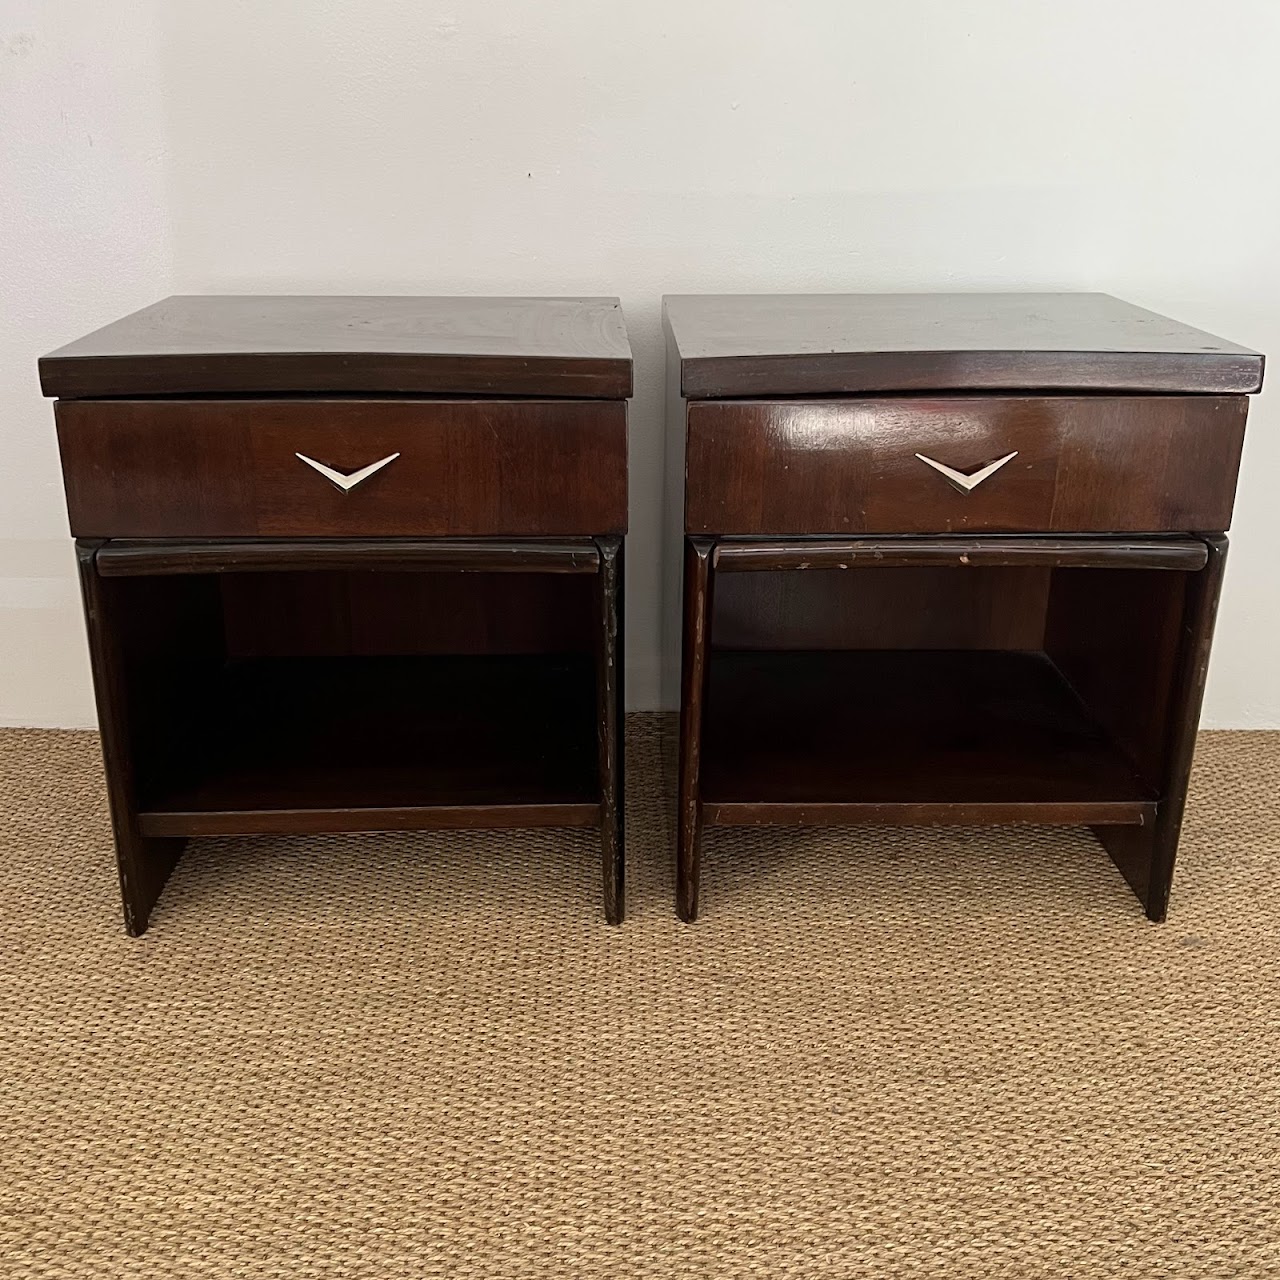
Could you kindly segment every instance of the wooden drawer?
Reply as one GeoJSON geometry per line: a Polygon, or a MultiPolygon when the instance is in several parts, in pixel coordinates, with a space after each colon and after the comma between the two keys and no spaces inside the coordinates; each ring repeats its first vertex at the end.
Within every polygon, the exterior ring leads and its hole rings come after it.
{"type": "Polygon", "coordinates": [[[61,401],[55,408],[72,533],[78,537],[596,535],[626,531],[626,404],[609,401],[284,400],[61,401]],[[318,468],[349,477],[395,454],[395,458],[344,491],[318,468]]]}
{"type": "Polygon", "coordinates": [[[687,416],[686,529],[689,533],[768,534],[1000,532],[1006,531],[1099,532],[1222,531],[1229,526],[1247,412],[1245,396],[1129,396],[1047,397],[1002,396],[935,399],[895,398],[824,401],[710,401],[689,403],[687,416]],[[981,471],[1007,458],[982,479],[981,471]]]}

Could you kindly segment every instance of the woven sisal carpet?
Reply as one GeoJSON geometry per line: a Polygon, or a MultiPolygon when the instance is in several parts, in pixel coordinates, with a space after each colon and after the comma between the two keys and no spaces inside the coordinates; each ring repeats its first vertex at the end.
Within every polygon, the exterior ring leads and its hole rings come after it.
{"type": "Polygon", "coordinates": [[[1205,735],[1168,925],[1151,926],[1092,838],[1076,831],[738,833],[709,836],[704,919],[691,928],[674,920],[657,720],[632,724],[629,923],[611,930],[600,919],[595,841],[587,834],[485,834],[204,842],[191,846],[144,940],[128,940],[120,925],[94,736],[7,730],[0,744],[0,1275],[27,1277],[1271,1276],[1280,1264],[1280,734],[1205,735]]]}

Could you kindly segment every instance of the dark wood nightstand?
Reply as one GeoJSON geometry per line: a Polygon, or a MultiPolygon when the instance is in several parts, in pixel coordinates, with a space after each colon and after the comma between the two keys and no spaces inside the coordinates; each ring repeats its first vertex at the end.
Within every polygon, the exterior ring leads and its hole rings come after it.
{"type": "Polygon", "coordinates": [[[602,833],[605,915],[615,923],[624,915],[622,716],[623,537],[627,526],[627,401],[633,363],[617,300],[360,297],[172,297],[61,349],[39,362],[44,393],[57,397],[56,414],[70,522],[77,544],[127,929],[140,934],[188,836],[470,827],[594,826],[602,833]]]}
{"type": "Polygon", "coordinates": [[[687,921],[697,915],[703,825],[974,824],[1021,822],[1090,825],[1154,921],[1166,915],[1251,391],[1261,387],[1262,356],[1104,295],[671,296],[667,301],[671,563],[684,565],[677,907],[687,921]]]}

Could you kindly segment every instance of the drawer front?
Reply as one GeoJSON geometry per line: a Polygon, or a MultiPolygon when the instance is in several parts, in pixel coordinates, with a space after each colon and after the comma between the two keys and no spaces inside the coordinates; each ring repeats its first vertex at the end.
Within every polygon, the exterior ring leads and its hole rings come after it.
{"type": "Polygon", "coordinates": [[[72,533],[79,537],[595,535],[626,531],[626,406],[623,402],[575,401],[212,400],[208,401],[65,401],[55,407],[72,533]]]}
{"type": "Polygon", "coordinates": [[[1229,527],[1247,412],[1247,397],[1008,397],[770,402],[693,402],[688,405],[686,467],[686,530],[691,533],[764,534],[916,533],[1030,531],[1075,532],[1221,531],[1229,527]]]}

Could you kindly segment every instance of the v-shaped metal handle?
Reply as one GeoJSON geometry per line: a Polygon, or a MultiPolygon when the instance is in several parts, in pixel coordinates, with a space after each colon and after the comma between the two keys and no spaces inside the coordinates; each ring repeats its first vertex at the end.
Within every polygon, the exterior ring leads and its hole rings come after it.
{"type": "Polygon", "coordinates": [[[966,475],[927,456],[919,453],[914,454],[917,458],[941,474],[955,487],[962,492],[969,493],[1016,456],[1019,451],[1014,451],[966,475]]]}
{"type": "Polygon", "coordinates": [[[330,481],[344,493],[349,492],[361,483],[399,457],[400,453],[396,452],[349,474],[344,474],[301,453],[295,453],[295,456],[330,481]]]}

